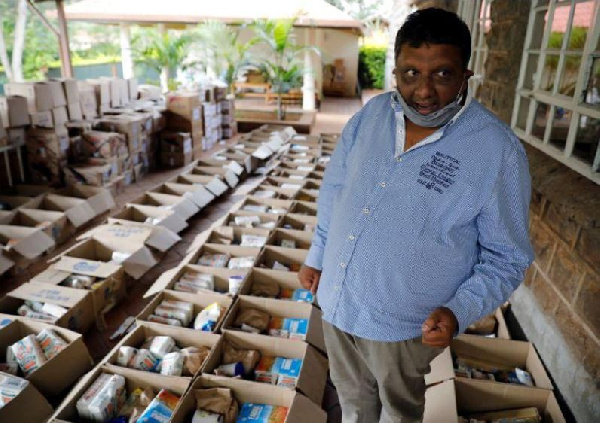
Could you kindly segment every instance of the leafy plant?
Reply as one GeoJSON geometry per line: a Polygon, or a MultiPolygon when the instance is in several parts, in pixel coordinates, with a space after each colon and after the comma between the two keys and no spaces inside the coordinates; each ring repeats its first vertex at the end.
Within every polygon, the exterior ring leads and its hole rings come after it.
{"type": "Polygon", "coordinates": [[[387,49],[378,47],[368,47],[362,46],[359,51],[358,76],[361,88],[372,88],[383,89],[385,74],[385,62],[387,49]]]}
{"type": "Polygon", "coordinates": [[[188,54],[188,48],[192,40],[191,36],[185,33],[178,35],[169,31],[163,33],[159,33],[152,31],[142,35],[136,36],[133,41],[134,49],[138,57],[136,59],[145,63],[152,68],[161,73],[161,89],[166,92],[173,87],[173,83],[169,88],[169,81],[171,78],[171,73],[175,73],[178,68],[184,70],[194,63],[186,62],[188,54]]]}
{"type": "Polygon", "coordinates": [[[299,78],[300,69],[302,65],[299,59],[299,55],[306,51],[312,51],[320,55],[319,50],[313,46],[305,46],[296,44],[292,33],[293,27],[297,17],[289,19],[269,20],[257,20],[252,25],[258,43],[268,46],[270,55],[260,58],[261,67],[265,72],[277,95],[277,116],[278,120],[284,119],[284,111],[282,103],[282,94],[285,90],[285,83],[299,78]]]}
{"type": "Polygon", "coordinates": [[[259,41],[254,38],[244,44],[239,40],[241,29],[235,30],[220,21],[210,20],[200,24],[195,33],[198,37],[199,41],[212,55],[214,72],[227,84],[230,93],[234,92],[233,84],[241,70],[251,65],[249,49],[259,41]]]}

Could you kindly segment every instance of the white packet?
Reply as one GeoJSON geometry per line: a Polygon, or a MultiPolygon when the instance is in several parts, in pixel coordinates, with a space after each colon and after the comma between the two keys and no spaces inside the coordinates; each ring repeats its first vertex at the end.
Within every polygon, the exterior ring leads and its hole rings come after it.
{"type": "Polygon", "coordinates": [[[164,375],[171,376],[181,376],[183,371],[184,355],[179,352],[172,352],[165,355],[162,360],[161,365],[161,369],[160,373],[164,375]]]}

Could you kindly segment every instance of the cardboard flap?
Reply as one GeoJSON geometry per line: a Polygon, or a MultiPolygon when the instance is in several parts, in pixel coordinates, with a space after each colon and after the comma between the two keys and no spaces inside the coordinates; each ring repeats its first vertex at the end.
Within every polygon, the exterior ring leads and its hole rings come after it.
{"type": "Polygon", "coordinates": [[[141,278],[147,271],[158,263],[158,261],[147,247],[143,247],[137,251],[129,256],[122,264],[125,271],[127,273],[135,279],[141,278]]]}
{"type": "Polygon", "coordinates": [[[217,196],[221,196],[224,192],[226,192],[228,188],[226,184],[219,178],[215,176],[210,182],[206,184],[206,188],[211,192],[217,196]]]}
{"type": "Polygon", "coordinates": [[[423,419],[423,423],[457,423],[457,417],[458,413],[456,401],[456,392],[454,382],[452,379],[428,388],[425,393],[425,409],[423,419]]]}
{"type": "Polygon", "coordinates": [[[173,279],[177,274],[180,268],[186,265],[185,259],[181,261],[180,265],[167,271],[163,273],[158,277],[154,283],[146,292],[143,296],[143,298],[148,298],[166,289],[173,279]]]}
{"type": "Polygon", "coordinates": [[[262,145],[256,149],[252,154],[252,156],[257,158],[261,160],[264,160],[271,156],[274,153],[266,146],[262,145]]]}
{"type": "Polygon", "coordinates": [[[145,243],[148,246],[157,249],[158,251],[165,252],[182,239],[175,233],[165,227],[161,226],[157,226],[152,229],[152,233],[145,243]]]}
{"type": "Polygon", "coordinates": [[[239,181],[239,179],[233,171],[229,170],[225,173],[225,174],[224,178],[229,186],[233,188],[238,185],[239,181]]]}
{"type": "Polygon", "coordinates": [[[241,175],[243,173],[244,169],[240,164],[234,161],[230,161],[228,165],[226,167],[230,170],[234,172],[237,176],[241,175]]]}
{"type": "Polygon", "coordinates": [[[426,385],[430,385],[447,380],[453,379],[455,376],[454,367],[450,347],[447,348],[430,362],[431,372],[425,375],[425,379],[426,385]]]}
{"type": "Polygon", "coordinates": [[[14,262],[7,258],[1,253],[0,254],[0,275],[7,271],[14,266],[14,262]]]}
{"type": "Polygon", "coordinates": [[[30,280],[31,283],[44,283],[54,285],[58,285],[66,279],[72,273],[52,267],[51,267],[37,275],[30,280]]]}
{"type": "Polygon", "coordinates": [[[197,213],[199,210],[198,206],[193,202],[187,198],[183,197],[182,196],[182,200],[178,203],[174,205],[173,210],[187,220],[197,213]]]}
{"type": "Polygon", "coordinates": [[[64,211],[69,221],[77,228],[88,222],[96,216],[95,212],[87,201],[81,199],[71,198],[50,194],[48,196],[48,200],[51,201],[64,211]],[[70,200],[78,200],[77,202],[73,201],[66,201],[67,198],[70,200]]]}
{"type": "Polygon", "coordinates": [[[113,225],[101,225],[87,232],[78,238],[78,240],[90,238],[94,239],[114,250],[132,253],[143,247],[152,234],[153,227],[135,226],[113,225]]]}
{"type": "Polygon", "coordinates": [[[88,199],[88,203],[95,212],[97,216],[116,207],[116,204],[112,195],[108,190],[104,189],[97,194],[89,198],[88,199]]]}
{"type": "Polygon", "coordinates": [[[55,246],[55,241],[40,229],[13,226],[9,225],[0,225],[0,233],[10,239],[17,240],[13,244],[4,248],[9,251],[13,250],[22,256],[28,259],[33,259],[39,256],[49,249],[55,246]]]}
{"type": "Polygon", "coordinates": [[[52,265],[53,268],[67,272],[74,273],[102,278],[107,278],[119,270],[121,266],[117,264],[78,258],[66,256],[61,256],[59,260],[52,265]]]}
{"type": "Polygon", "coordinates": [[[157,224],[170,230],[175,233],[179,233],[185,229],[188,225],[186,221],[182,219],[174,213],[172,213],[161,219],[157,224]]]}
{"type": "Polygon", "coordinates": [[[300,394],[296,394],[290,408],[290,412],[285,421],[287,423],[304,423],[308,422],[315,423],[327,423],[327,414],[319,407],[306,397],[300,394]]]}
{"type": "Polygon", "coordinates": [[[193,194],[192,199],[196,205],[197,204],[201,209],[207,205],[215,199],[215,195],[203,186],[201,185],[197,185],[196,190],[193,194]]]}
{"type": "Polygon", "coordinates": [[[50,303],[68,308],[72,307],[89,295],[89,291],[65,287],[48,285],[39,283],[26,283],[7,294],[7,296],[24,300],[30,300],[50,303]]]}

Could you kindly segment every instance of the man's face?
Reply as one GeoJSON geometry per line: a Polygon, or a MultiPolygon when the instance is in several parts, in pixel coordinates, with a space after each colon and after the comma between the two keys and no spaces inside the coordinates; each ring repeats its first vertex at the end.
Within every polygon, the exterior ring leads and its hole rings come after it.
{"type": "Polygon", "coordinates": [[[447,105],[455,99],[461,90],[467,88],[465,79],[473,73],[463,69],[460,49],[456,46],[443,44],[423,44],[416,49],[407,44],[403,44],[396,60],[396,66],[395,73],[397,86],[405,101],[423,115],[427,115],[440,109],[447,105]]]}

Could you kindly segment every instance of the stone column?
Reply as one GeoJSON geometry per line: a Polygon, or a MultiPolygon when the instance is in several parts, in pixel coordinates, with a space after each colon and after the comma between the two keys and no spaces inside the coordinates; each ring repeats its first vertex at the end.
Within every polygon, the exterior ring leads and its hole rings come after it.
{"type": "MultiPolygon", "coordinates": [[[[303,85],[302,89],[303,93],[303,110],[315,110],[315,79],[311,52],[308,50],[304,52],[304,62],[303,85]]],[[[305,29],[305,45],[314,45],[314,28],[306,27],[305,29]]]]}
{"type": "Polygon", "coordinates": [[[129,25],[125,23],[119,23],[120,35],[121,52],[122,62],[122,66],[123,78],[129,79],[133,77],[133,64],[130,37],[129,25]]]}

